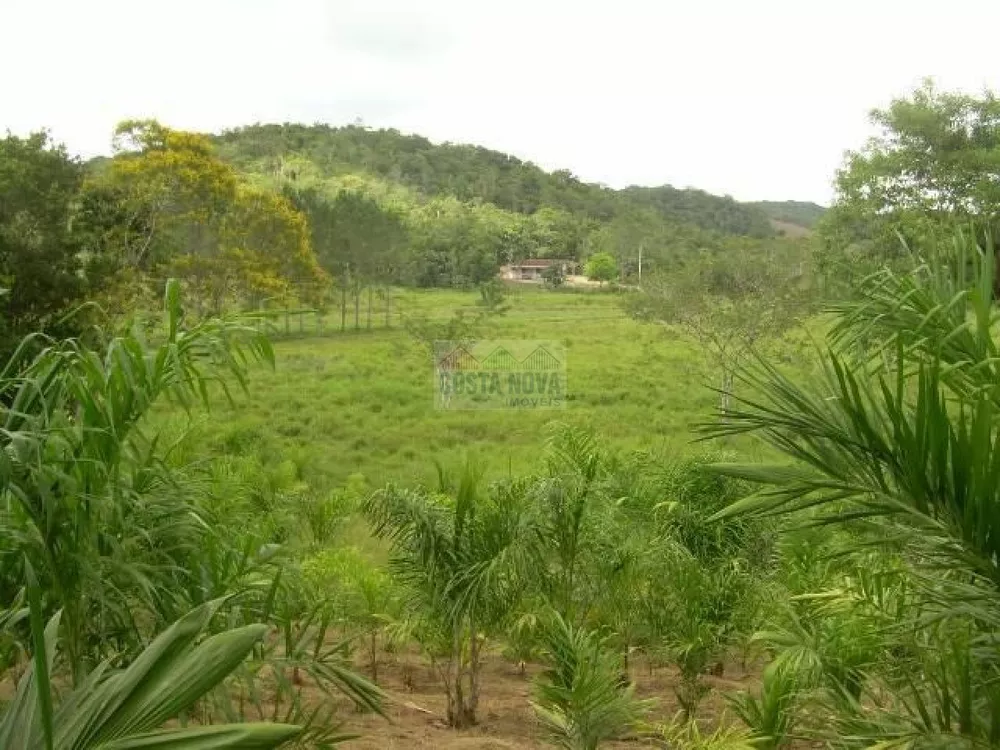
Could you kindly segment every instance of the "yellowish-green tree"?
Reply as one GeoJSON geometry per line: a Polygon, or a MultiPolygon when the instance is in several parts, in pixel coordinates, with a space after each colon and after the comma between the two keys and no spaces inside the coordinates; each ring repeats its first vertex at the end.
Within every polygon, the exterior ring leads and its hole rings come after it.
{"type": "Polygon", "coordinates": [[[105,253],[119,286],[134,284],[137,275],[155,280],[167,275],[180,278],[200,307],[216,313],[231,303],[253,306],[270,297],[286,303],[294,299],[318,303],[329,283],[312,250],[307,220],[284,196],[243,183],[233,167],[216,156],[207,136],[174,130],[150,120],[122,122],[115,131],[113,160],[87,184],[82,201],[84,222],[98,229],[90,233],[94,253],[105,253]]]}

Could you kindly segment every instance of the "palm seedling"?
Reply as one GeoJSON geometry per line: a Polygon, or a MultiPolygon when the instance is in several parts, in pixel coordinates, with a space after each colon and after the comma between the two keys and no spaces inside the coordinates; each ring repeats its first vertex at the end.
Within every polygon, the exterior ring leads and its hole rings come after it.
{"type": "Polygon", "coordinates": [[[771,664],[763,673],[758,696],[748,692],[740,692],[729,698],[730,704],[740,718],[753,733],[754,745],[762,750],[776,750],[788,746],[793,737],[795,714],[795,705],[802,691],[797,672],[780,664],[771,664]]]}
{"type": "Polygon", "coordinates": [[[582,619],[600,594],[601,582],[588,564],[594,559],[601,530],[600,514],[611,512],[609,498],[604,494],[602,484],[607,475],[606,458],[593,434],[580,429],[557,425],[549,441],[547,453],[547,476],[519,489],[534,507],[538,533],[548,559],[540,584],[544,597],[560,614],[574,622],[582,619]]]}
{"type": "Polygon", "coordinates": [[[526,505],[516,495],[481,492],[479,472],[469,464],[455,486],[441,470],[437,492],[421,488],[410,491],[391,486],[373,494],[364,505],[377,535],[387,538],[392,546],[391,567],[397,578],[410,592],[425,641],[444,656],[438,666],[446,692],[448,725],[458,728],[475,723],[480,690],[480,674],[485,639],[501,626],[520,599],[533,551],[534,535],[526,505]]]}
{"type": "Polygon", "coordinates": [[[503,653],[504,658],[517,664],[519,676],[525,676],[527,664],[537,658],[539,654],[539,632],[540,621],[534,607],[528,607],[524,612],[515,612],[511,622],[506,631],[506,646],[503,653]]]}
{"type": "Polygon", "coordinates": [[[660,543],[661,566],[650,586],[661,611],[651,613],[651,623],[680,673],[680,681],[675,691],[684,717],[691,720],[709,688],[703,678],[704,673],[722,668],[729,648],[749,638],[758,615],[760,594],[771,571],[770,536],[759,524],[736,519],[726,523],[710,522],[711,514],[739,495],[740,484],[706,471],[708,456],[703,456],[674,463],[662,472],[661,483],[664,500],[654,507],[655,517],[661,536],[670,543],[660,543]]]}
{"type": "Polygon", "coordinates": [[[667,594],[660,599],[668,609],[665,620],[665,632],[661,635],[681,676],[675,692],[685,718],[693,720],[698,706],[710,690],[703,678],[724,655],[733,630],[733,623],[739,603],[739,593],[744,584],[737,575],[728,575],[724,568],[705,568],[692,558],[682,558],[668,571],[667,594]]]}
{"type": "Polygon", "coordinates": [[[534,707],[544,732],[552,744],[570,750],[596,750],[602,743],[621,737],[635,728],[650,706],[649,702],[634,697],[634,685],[622,680],[621,659],[607,639],[596,632],[574,626],[553,611],[542,632],[542,642],[549,666],[537,681],[534,707]]]}
{"type": "Polygon", "coordinates": [[[391,627],[401,616],[398,588],[385,570],[375,567],[354,547],[326,551],[308,560],[303,567],[306,584],[314,591],[324,591],[322,598],[334,605],[332,615],[339,621],[344,623],[348,636],[361,641],[365,652],[372,681],[378,683],[378,660],[380,647],[387,644],[391,627]]]}
{"type": "Polygon", "coordinates": [[[256,659],[250,663],[242,676],[260,716],[267,718],[262,709],[267,705],[271,720],[295,723],[303,726],[303,747],[323,747],[356,737],[340,732],[336,715],[335,692],[346,696],[358,710],[382,714],[383,693],[378,687],[355,672],[348,658],[347,640],[328,639],[332,631],[331,602],[339,596],[339,592],[309,591],[288,566],[274,582],[265,600],[261,619],[276,628],[275,637],[264,641],[256,659]],[[321,704],[310,707],[306,700],[305,686],[313,686],[327,697],[321,704]],[[273,681],[273,689],[262,702],[260,687],[273,681]]]}

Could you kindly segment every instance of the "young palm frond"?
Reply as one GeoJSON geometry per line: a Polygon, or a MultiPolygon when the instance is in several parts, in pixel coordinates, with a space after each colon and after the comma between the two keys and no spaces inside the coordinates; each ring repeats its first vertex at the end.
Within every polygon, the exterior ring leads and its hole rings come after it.
{"type": "Polygon", "coordinates": [[[932,254],[907,275],[888,269],[879,270],[861,281],[857,298],[832,305],[831,310],[838,316],[830,337],[842,349],[871,357],[894,356],[894,348],[900,344],[904,347],[903,360],[908,363],[935,362],[941,363],[948,387],[966,397],[984,391],[996,401],[1000,396],[1000,354],[994,334],[1000,319],[1000,312],[993,305],[993,283],[996,259],[992,252],[985,252],[961,235],[955,239],[953,246],[932,254]]]}
{"type": "Polygon", "coordinates": [[[814,523],[875,522],[892,518],[891,528],[879,523],[886,544],[895,542],[920,551],[926,562],[945,569],[956,564],[1000,585],[1000,446],[997,409],[989,398],[979,395],[969,402],[948,399],[939,367],[922,364],[909,383],[900,373],[893,383],[883,376],[861,377],[839,354],[829,352],[827,388],[819,394],[806,390],[765,365],[749,378],[761,395],[756,401],[747,400],[728,415],[729,422],[714,430],[718,434],[753,432],[798,462],[794,465],[718,465],[719,472],[767,485],[764,489],[716,515],[720,518],[741,514],[774,515],[815,508],[814,523]]]}
{"type": "Polygon", "coordinates": [[[621,736],[634,728],[652,704],[635,698],[633,685],[622,682],[620,660],[605,639],[595,632],[575,627],[553,611],[550,621],[542,631],[542,640],[550,665],[536,684],[536,700],[532,703],[545,733],[552,743],[567,750],[595,750],[603,743],[621,736]]]}
{"type": "Polygon", "coordinates": [[[710,733],[703,732],[698,723],[686,720],[678,715],[671,723],[655,726],[651,734],[667,748],[685,748],[685,750],[758,750],[767,745],[762,745],[760,739],[751,735],[747,730],[721,722],[717,728],[710,733]]]}
{"type": "Polygon", "coordinates": [[[552,560],[550,565],[539,569],[544,575],[542,586],[549,601],[563,615],[575,621],[595,602],[598,583],[590,579],[585,568],[586,560],[594,554],[599,525],[598,516],[608,510],[610,500],[600,483],[607,477],[606,456],[592,432],[564,425],[555,425],[547,447],[547,475],[522,489],[536,510],[538,534],[552,560]]]}
{"type": "Polygon", "coordinates": [[[771,664],[762,675],[759,697],[747,692],[741,692],[729,698],[729,703],[740,718],[754,733],[753,745],[761,750],[775,750],[787,746],[793,738],[791,734],[794,728],[795,713],[794,707],[800,696],[801,687],[796,671],[771,664]]]}

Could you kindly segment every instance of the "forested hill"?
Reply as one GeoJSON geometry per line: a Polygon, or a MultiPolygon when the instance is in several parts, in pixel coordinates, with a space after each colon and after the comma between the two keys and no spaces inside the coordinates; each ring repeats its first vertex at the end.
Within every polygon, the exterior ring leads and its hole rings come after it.
{"type": "Polygon", "coordinates": [[[395,130],[373,130],[359,126],[333,127],[325,125],[271,124],[239,128],[215,137],[221,155],[245,171],[270,172],[280,167],[281,161],[294,154],[309,160],[328,176],[362,171],[390,181],[402,183],[426,195],[452,195],[464,201],[478,199],[511,211],[530,215],[544,205],[605,222],[636,211],[653,210],[668,221],[689,224],[718,233],[763,237],[774,235],[767,212],[756,206],[697,190],[662,187],[630,187],[620,191],[580,181],[568,171],[547,172],[533,164],[493,150],[471,145],[435,144],[423,137],[403,134],[395,130]]]}
{"type": "Polygon", "coordinates": [[[773,220],[812,229],[827,210],[814,202],[790,201],[762,201],[743,204],[760,210],[773,220]]]}

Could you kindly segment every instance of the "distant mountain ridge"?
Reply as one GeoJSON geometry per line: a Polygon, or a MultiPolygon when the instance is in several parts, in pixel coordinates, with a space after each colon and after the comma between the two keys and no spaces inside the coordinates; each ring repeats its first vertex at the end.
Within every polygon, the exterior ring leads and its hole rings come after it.
{"type": "Polygon", "coordinates": [[[547,205],[602,222],[644,211],[653,211],[667,220],[722,234],[763,238],[776,234],[770,219],[793,215],[797,220],[779,219],[804,226],[803,221],[815,222],[814,209],[823,210],[817,205],[791,201],[784,203],[741,203],[728,196],[716,196],[700,190],[670,187],[630,187],[620,190],[581,181],[565,169],[548,172],[530,162],[480,146],[453,144],[435,144],[426,138],[389,129],[375,130],[357,126],[332,127],[327,125],[259,124],[224,132],[214,138],[221,155],[245,171],[267,172],[276,169],[282,159],[294,154],[306,158],[328,176],[361,171],[406,186],[428,196],[451,195],[465,201],[480,200],[514,212],[530,214],[547,205]]]}

